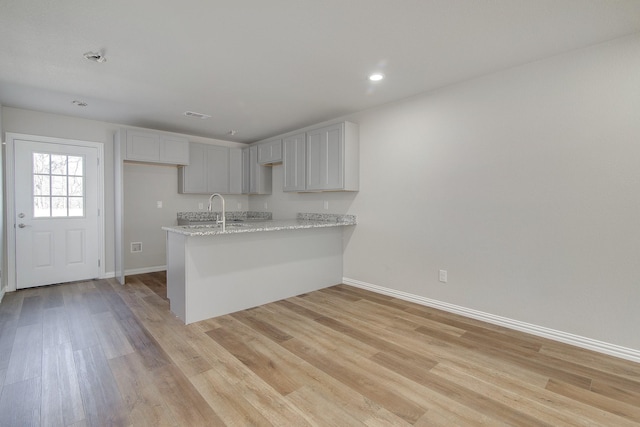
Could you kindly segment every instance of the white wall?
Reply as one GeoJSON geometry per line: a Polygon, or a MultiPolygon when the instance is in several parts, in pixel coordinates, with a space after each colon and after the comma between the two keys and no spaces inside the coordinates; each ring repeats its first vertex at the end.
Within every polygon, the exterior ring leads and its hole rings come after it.
{"type": "MultiPolygon", "coordinates": [[[[125,270],[135,270],[156,269],[166,265],[166,232],[161,229],[162,226],[177,225],[176,213],[184,211],[199,211],[199,203],[203,204],[205,211],[208,205],[208,195],[188,195],[178,194],[178,167],[127,162],[124,166],[124,195],[125,217],[124,235],[125,249],[125,270]],[[130,242],[142,242],[143,249],[142,253],[130,253],[130,242]],[[162,201],[162,208],[157,208],[157,201],[162,201]]],[[[226,211],[248,210],[248,196],[225,195],[226,211]]],[[[213,210],[220,210],[219,202],[215,200],[213,210]]]]}
{"type": "MultiPolygon", "coordinates": [[[[129,237],[143,242],[144,257],[132,256],[126,247],[125,254],[125,268],[139,268],[160,266],[164,265],[164,235],[160,228],[165,219],[175,221],[176,210],[170,213],[170,209],[183,209],[197,207],[196,196],[177,195],[177,167],[143,165],[138,167],[127,165],[125,169],[125,196],[129,198],[130,204],[125,204],[125,226],[129,231],[129,237]],[[163,210],[154,207],[157,200],[165,202],[163,210]],[[162,236],[162,257],[159,250],[158,236],[162,236]],[[134,231],[131,225],[140,226],[134,231]]],[[[3,119],[3,131],[17,133],[99,142],[104,144],[105,162],[105,268],[107,275],[114,272],[114,211],[113,134],[121,125],[111,123],[21,109],[5,107],[1,108],[3,119]]],[[[192,136],[188,136],[190,141],[209,143],[234,147],[243,145],[231,142],[192,136]]]]}
{"type": "Polygon", "coordinates": [[[272,166],[272,194],[268,195],[253,195],[249,197],[249,209],[253,211],[269,211],[273,213],[274,219],[291,219],[295,218],[298,212],[322,213],[346,213],[349,209],[358,192],[334,192],[312,193],[299,193],[283,192],[283,166],[280,164],[272,166]],[[325,200],[328,204],[328,209],[325,209],[325,200]]]}
{"type": "Polygon", "coordinates": [[[357,214],[358,225],[348,234],[344,259],[344,278],[511,319],[640,351],[640,309],[640,86],[640,36],[636,35],[479,78],[395,103],[341,118],[360,124],[360,191],[356,193],[282,193],[282,166],[274,166],[273,195],[250,197],[250,209],[261,210],[266,202],[276,218],[292,218],[299,211],[357,214]],[[438,282],[438,270],[448,270],[448,284],[438,282]],[[323,210],[323,200],[329,200],[329,211],[323,210]]]}
{"type": "Polygon", "coordinates": [[[345,277],[633,349],[640,350],[640,308],[640,40],[640,36],[633,36],[480,78],[346,118],[360,124],[361,188],[348,210],[359,219],[345,251],[345,277]],[[438,269],[448,270],[448,284],[438,283],[438,269]]]}

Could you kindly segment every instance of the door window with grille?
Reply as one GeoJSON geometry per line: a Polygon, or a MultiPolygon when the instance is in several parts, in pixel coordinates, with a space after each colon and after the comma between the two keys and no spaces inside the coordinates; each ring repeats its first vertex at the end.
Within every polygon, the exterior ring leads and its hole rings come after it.
{"type": "Polygon", "coordinates": [[[33,218],[74,217],[85,217],[84,176],[84,157],[49,153],[33,152],[33,218]]]}

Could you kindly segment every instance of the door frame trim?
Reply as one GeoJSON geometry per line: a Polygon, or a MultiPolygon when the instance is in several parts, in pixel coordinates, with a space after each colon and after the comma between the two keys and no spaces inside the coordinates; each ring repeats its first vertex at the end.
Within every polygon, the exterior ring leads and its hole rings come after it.
{"type": "Polygon", "coordinates": [[[59,138],[7,132],[5,136],[6,146],[6,182],[6,225],[7,247],[7,274],[6,291],[15,291],[17,287],[16,278],[17,269],[16,264],[15,197],[15,141],[19,140],[85,147],[97,149],[98,164],[97,177],[98,191],[97,198],[100,215],[98,223],[98,255],[100,260],[99,277],[105,277],[105,220],[104,197],[104,144],[97,142],[59,138]]]}

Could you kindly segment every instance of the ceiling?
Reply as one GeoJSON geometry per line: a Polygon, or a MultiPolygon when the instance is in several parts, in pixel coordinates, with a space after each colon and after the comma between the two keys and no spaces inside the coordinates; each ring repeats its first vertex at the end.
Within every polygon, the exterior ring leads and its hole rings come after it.
{"type": "Polygon", "coordinates": [[[0,0],[0,104],[9,106],[239,142],[251,142],[479,76],[640,31],[640,1],[636,0],[155,0],[111,0],[102,2],[82,0],[0,0]],[[101,51],[108,60],[103,63],[91,62],[82,56],[87,51],[101,51]],[[366,77],[376,70],[387,75],[383,82],[371,83],[366,77]],[[189,110],[213,116],[205,120],[183,116],[189,110]],[[85,108],[72,104],[74,99],[88,103],[85,108]]]}

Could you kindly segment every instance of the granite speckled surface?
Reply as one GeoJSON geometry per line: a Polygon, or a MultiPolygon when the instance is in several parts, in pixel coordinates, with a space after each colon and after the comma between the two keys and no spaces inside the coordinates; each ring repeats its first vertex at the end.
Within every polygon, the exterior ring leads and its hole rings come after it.
{"type": "Polygon", "coordinates": [[[163,230],[188,236],[210,236],[224,234],[231,234],[255,232],[261,232],[331,227],[356,225],[356,217],[351,215],[318,214],[310,213],[298,213],[297,219],[285,220],[275,220],[257,221],[234,223],[227,223],[225,231],[223,231],[221,226],[212,224],[206,225],[187,225],[162,227],[163,230]]]}
{"type": "MultiPolygon", "coordinates": [[[[272,220],[272,212],[246,211],[228,211],[224,213],[227,221],[241,220],[245,221],[262,220],[272,220]]],[[[196,212],[178,212],[177,217],[178,221],[184,220],[191,222],[202,222],[215,221],[217,216],[221,215],[221,211],[198,211],[196,212]]]]}

